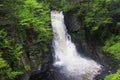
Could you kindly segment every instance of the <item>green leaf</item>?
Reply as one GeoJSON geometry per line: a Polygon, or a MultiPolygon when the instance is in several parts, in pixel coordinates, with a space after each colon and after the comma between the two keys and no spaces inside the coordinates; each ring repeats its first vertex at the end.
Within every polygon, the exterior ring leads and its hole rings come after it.
{"type": "Polygon", "coordinates": [[[0,58],[0,69],[8,66],[7,62],[2,58],[0,58]]]}

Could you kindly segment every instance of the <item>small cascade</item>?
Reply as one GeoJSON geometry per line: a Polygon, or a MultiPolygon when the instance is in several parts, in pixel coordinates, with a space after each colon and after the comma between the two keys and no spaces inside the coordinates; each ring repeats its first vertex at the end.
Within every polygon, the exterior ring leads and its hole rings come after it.
{"type": "Polygon", "coordinates": [[[75,43],[72,43],[70,36],[67,32],[66,25],[65,27],[64,20],[64,16],[62,12],[60,11],[51,11],[51,19],[52,25],[54,36],[53,45],[55,54],[54,55],[54,59],[55,57],[53,65],[58,68],[60,69],[60,73],[67,77],[68,78],[70,79],[68,80],[93,80],[95,76],[99,74],[101,69],[101,65],[94,61],[95,60],[84,58],[86,57],[83,57],[78,53],[74,44],[75,43]]]}

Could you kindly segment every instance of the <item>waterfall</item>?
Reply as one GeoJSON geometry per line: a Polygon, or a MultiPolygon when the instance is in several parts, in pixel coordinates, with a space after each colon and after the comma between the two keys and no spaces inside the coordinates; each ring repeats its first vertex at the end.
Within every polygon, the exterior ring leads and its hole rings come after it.
{"type": "Polygon", "coordinates": [[[97,63],[93,60],[89,59],[86,58],[81,56],[77,51],[75,46],[74,43],[72,43],[70,36],[67,32],[66,25],[65,27],[64,20],[64,16],[62,12],[60,11],[51,11],[51,19],[52,25],[54,36],[53,45],[55,54],[54,55],[55,58],[54,61],[53,65],[56,67],[58,67],[60,70],[61,74],[63,74],[67,77],[70,77],[74,79],[72,80],[93,80],[94,77],[99,74],[100,68],[101,70],[101,65],[97,63]]]}

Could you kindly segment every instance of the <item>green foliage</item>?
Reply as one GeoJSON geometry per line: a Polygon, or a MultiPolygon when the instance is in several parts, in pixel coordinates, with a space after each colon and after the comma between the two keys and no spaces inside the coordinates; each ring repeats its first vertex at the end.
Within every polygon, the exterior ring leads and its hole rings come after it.
{"type": "Polygon", "coordinates": [[[60,1],[54,0],[46,0],[49,2],[50,6],[53,10],[60,10],[64,12],[67,12],[75,8],[80,4],[76,2],[78,1],[70,0],[58,0],[60,1]]]}
{"type": "Polygon", "coordinates": [[[52,33],[50,32],[52,32],[51,28],[48,27],[50,23],[49,20],[50,22],[50,17],[48,13],[50,12],[49,5],[44,3],[45,2],[37,2],[37,0],[31,0],[33,1],[29,0],[25,0],[24,2],[23,0],[23,4],[19,12],[20,24],[25,27],[32,28],[38,33],[38,41],[49,42],[47,41],[51,40],[52,36],[51,37],[52,33]]]}
{"type": "Polygon", "coordinates": [[[112,37],[105,42],[105,46],[103,48],[104,51],[111,54],[112,55],[114,55],[112,56],[116,58],[116,59],[120,60],[120,48],[119,50],[120,46],[120,36],[115,36],[113,37],[112,37]]]}
{"type": "Polygon", "coordinates": [[[89,35],[94,41],[94,37],[96,37],[100,39],[104,42],[107,38],[111,37],[111,35],[116,34],[114,35],[119,35],[120,31],[120,26],[117,26],[116,23],[119,23],[119,19],[118,18],[120,13],[119,10],[119,6],[120,8],[119,3],[120,3],[119,0],[93,0],[91,1],[87,1],[89,2],[82,3],[78,6],[75,14],[74,15],[78,17],[78,18],[81,22],[81,26],[84,26],[88,33],[89,32],[88,34],[91,34],[89,35]]]}
{"type": "Polygon", "coordinates": [[[60,1],[54,0],[48,0],[48,2],[49,2],[52,9],[58,10],[62,10],[63,6],[64,7],[67,2],[67,0],[58,0],[60,1]]]}
{"type": "MultiPolygon", "coordinates": [[[[3,30],[0,30],[0,40],[1,42],[0,42],[0,49],[3,49],[3,50],[1,50],[2,51],[2,53],[6,53],[7,56],[15,56],[11,60],[19,60],[20,59],[20,55],[24,52],[22,51],[22,45],[21,44],[16,44],[14,45],[14,40],[11,39],[9,39],[9,37],[7,36],[7,33],[4,31],[3,30]],[[4,49],[6,49],[6,51],[4,49]],[[13,45],[14,45],[14,46],[13,45]],[[12,54],[11,53],[12,53],[12,54]]],[[[3,55],[4,55],[4,54],[3,55]]]]}
{"type": "Polygon", "coordinates": [[[22,45],[20,44],[16,44],[15,47],[13,54],[14,54],[16,59],[19,60],[20,60],[20,57],[23,53],[22,49],[22,45]]]}
{"type": "Polygon", "coordinates": [[[24,66],[27,71],[31,70],[30,65],[26,65],[24,66]]]}
{"type": "Polygon", "coordinates": [[[67,12],[73,9],[79,5],[73,4],[70,5],[65,5],[67,6],[63,7],[63,11],[66,12],[67,12]]]}
{"type": "Polygon", "coordinates": [[[14,63],[19,60],[20,60],[20,56],[23,52],[22,49],[22,45],[18,44],[17,43],[14,47],[13,44],[13,40],[10,40],[7,34],[4,30],[0,30],[0,42],[1,40],[0,45],[0,75],[4,76],[6,79],[13,79],[17,76],[21,74],[23,74],[23,72],[22,71],[18,71],[14,70],[14,68],[10,66],[13,65],[18,65],[14,63]],[[12,64],[13,63],[15,64],[12,64]]]}
{"type": "Polygon", "coordinates": [[[21,71],[13,71],[10,69],[8,69],[7,72],[8,79],[14,80],[12,79],[17,78],[15,77],[24,73],[21,71]]]}
{"type": "Polygon", "coordinates": [[[0,69],[1,69],[8,66],[7,62],[2,58],[0,56],[0,69]]]}
{"type": "Polygon", "coordinates": [[[90,28],[92,32],[98,30],[99,28],[100,27],[106,24],[111,23],[111,17],[109,16],[109,12],[107,8],[110,3],[110,0],[105,1],[107,0],[93,0],[93,1],[86,3],[81,4],[80,7],[79,11],[75,14],[82,17],[84,16],[84,18],[83,22],[85,25],[85,26],[90,28]]]}
{"type": "Polygon", "coordinates": [[[0,7],[4,5],[2,4],[0,4],[0,7]]]}
{"type": "Polygon", "coordinates": [[[120,80],[120,71],[119,69],[116,73],[112,74],[111,74],[107,76],[106,77],[104,80],[120,80]]]}

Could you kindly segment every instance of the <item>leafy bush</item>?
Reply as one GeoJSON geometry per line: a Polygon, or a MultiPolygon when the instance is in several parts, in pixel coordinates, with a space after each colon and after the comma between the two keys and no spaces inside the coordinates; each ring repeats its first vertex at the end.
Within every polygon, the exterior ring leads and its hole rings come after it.
{"type": "Polygon", "coordinates": [[[111,54],[112,56],[113,54],[113,57],[119,60],[120,60],[120,48],[119,50],[120,46],[120,36],[116,36],[112,37],[105,42],[105,46],[103,48],[104,51],[111,54]]]}
{"type": "Polygon", "coordinates": [[[51,40],[52,36],[50,35],[52,35],[52,31],[51,28],[48,27],[50,23],[49,20],[50,22],[50,17],[48,13],[50,12],[49,5],[44,3],[45,2],[37,2],[37,0],[31,0],[33,1],[29,0],[22,1],[23,5],[22,4],[21,10],[20,8],[18,15],[19,13],[20,24],[25,27],[32,28],[38,33],[38,41],[41,41],[46,42],[50,40],[51,40]]]}
{"type": "Polygon", "coordinates": [[[11,80],[9,79],[13,79],[17,76],[23,74],[23,72],[19,70],[19,68],[12,67],[10,66],[15,66],[19,64],[15,62],[18,62],[20,59],[21,54],[23,54],[22,47],[22,45],[20,44],[15,44],[15,46],[13,42],[15,41],[9,39],[8,35],[4,30],[0,30],[0,75],[4,77],[6,77],[4,78],[11,80]]]}

